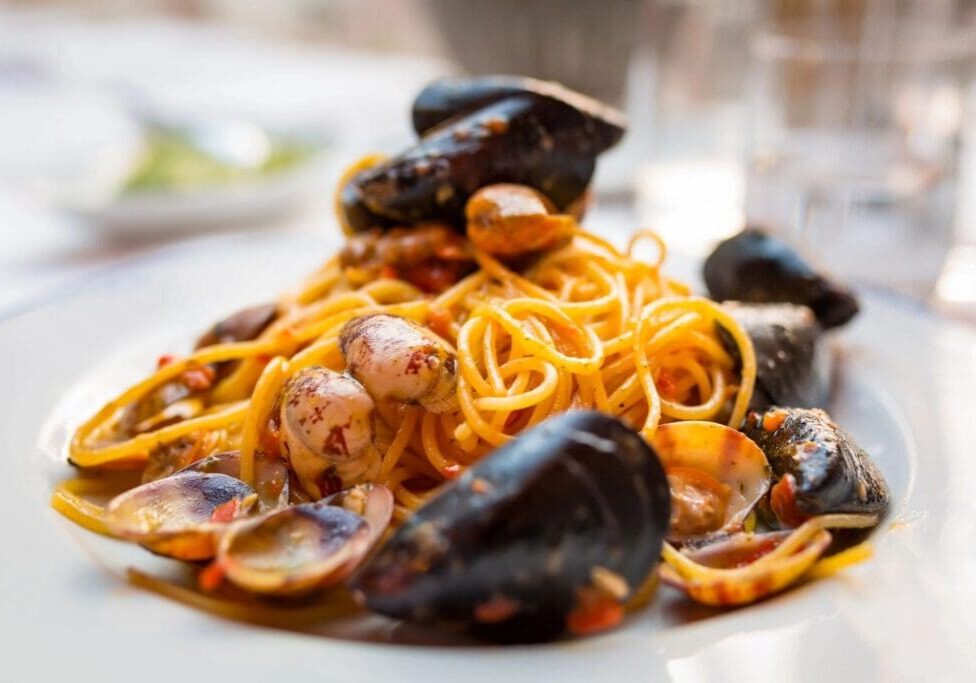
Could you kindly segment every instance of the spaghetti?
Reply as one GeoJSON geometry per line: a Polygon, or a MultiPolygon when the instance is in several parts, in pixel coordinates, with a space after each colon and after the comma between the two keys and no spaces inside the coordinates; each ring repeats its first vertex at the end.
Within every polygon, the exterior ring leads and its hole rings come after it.
{"type": "MultiPolygon", "coordinates": [[[[659,423],[677,420],[716,420],[736,427],[742,421],[754,387],[756,364],[750,340],[739,324],[716,303],[689,295],[688,287],[664,275],[665,244],[652,232],[637,233],[627,252],[576,226],[570,244],[547,254],[520,274],[487,253],[474,250],[477,269],[438,295],[427,295],[405,280],[385,277],[359,286],[335,257],[278,301],[278,317],[255,340],[211,345],[168,363],[117,396],[77,429],[70,445],[70,461],[81,467],[141,467],[156,448],[184,438],[196,443],[195,459],[220,451],[240,449],[241,479],[255,485],[255,453],[276,454],[273,414],[281,387],[297,372],[314,364],[342,372],[346,365],[338,344],[341,329],[352,319],[372,313],[390,313],[429,327],[458,350],[458,410],[436,415],[416,406],[378,405],[378,415],[387,435],[376,480],[392,489],[399,521],[425,502],[443,481],[456,478],[466,467],[550,415],[572,409],[592,408],[617,416],[650,439],[659,423]],[[127,408],[193,369],[232,361],[235,368],[197,397],[196,408],[179,420],[157,419],[159,427],[128,435],[121,425],[127,408]],[[653,263],[643,262],[630,253],[639,240],[653,240],[659,252],[653,263]],[[733,352],[723,340],[723,333],[735,343],[733,352]]],[[[66,507],[62,488],[58,508],[66,507]]]]}

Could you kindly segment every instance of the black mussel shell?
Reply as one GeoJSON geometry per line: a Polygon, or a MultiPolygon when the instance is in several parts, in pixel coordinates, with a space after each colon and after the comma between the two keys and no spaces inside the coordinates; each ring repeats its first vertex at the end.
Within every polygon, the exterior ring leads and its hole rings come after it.
{"type": "Polygon", "coordinates": [[[762,412],[749,412],[742,431],[760,446],[766,455],[777,483],[771,491],[771,506],[781,522],[788,526],[801,517],[833,513],[857,513],[883,515],[887,510],[890,500],[889,489],[880,471],[867,453],[822,410],[772,407],[762,412]],[[790,506],[797,515],[787,514],[794,520],[782,519],[782,505],[777,512],[776,489],[788,476],[791,480],[790,506]]]}
{"type": "Polygon", "coordinates": [[[424,221],[442,222],[464,231],[464,207],[469,197],[480,188],[495,183],[517,183],[531,186],[546,195],[559,210],[564,210],[584,193],[594,172],[596,159],[601,150],[600,141],[585,114],[561,101],[524,95],[506,98],[454,119],[432,131],[413,147],[395,157],[355,175],[340,192],[347,225],[357,231],[396,224],[413,224],[424,221]]]}
{"type": "MultiPolygon", "coordinates": [[[[751,405],[755,410],[771,405],[786,405],[811,408],[824,406],[830,393],[831,359],[829,349],[823,348],[821,340],[822,331],[812,311],[808,307],[789,304],[745,304],[737,302],[725,302],[724,307],[743,327],[752,341],[756,356],[757,368],[756,385],[751,405]]],[[[723,331],[723,340],[730,351],[738,354],[738,348],[723,331]]]]}
{"type": "Polygon", "coordinates": [[[822,327],[826,329],[843,325],[855,316],[859,309],[858,302],[850,291],[816,272],[786,243],[755,228],[748,228],[739,234],[720,243],[704,263],[704,278],[711,297],[719,301],[733,300],[754,303],[791,303],[808,306],[813,311],[822,327]]]}
{"type": "Polygon", "coordinates": [[[624,581],[628,594],[637,588],[657,563],[670,516],[670,496],[667,480],[658,458],[640,435],[614,418],[595,412],[572,412],[553,417],[488,456],[415,513],[353,578],[351,588],[363,597],[369,609],[391,617],[422,622],[462,622],[484,638],[507,641],[549,640],[563,632],[581,591],[592,584],[594,571],[608,570],[624,581]]]}
{"type": "Polygon", "coordinates": [[[425,135],[437,126],[457,116],[470,113],[485,106],[513,96],[526,95],[542,99],[549,99],[564,103],[578,110],[586,119],[587,126],[591,128],[599,153],[619,143],[627,127],[626,117],[619,111],[596,100],[569,89],[557,83],[525,77],[506,75],[486,75],[486,76],[439,79],[426,86],[415,99],[412,108],[412,120],[414,128],[418,135],[425,135]]]}

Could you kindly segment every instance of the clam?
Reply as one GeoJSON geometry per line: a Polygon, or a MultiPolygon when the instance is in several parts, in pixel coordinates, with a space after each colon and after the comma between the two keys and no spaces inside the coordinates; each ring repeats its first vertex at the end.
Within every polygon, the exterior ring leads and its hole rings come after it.
{"type": "Polygon", "coordinates": [[[381,485],[364,485],[338,493],[326,500],[296,505],[233,524],[222,537],[218,550],[217,563],[223,576],[241,588],[261,594],[290,595],[306,593],[335,584],[344,579],[361,561],[389,524],[393,507],[392,493],[381,485]]]}
{"type": "Polygon", "coordinates": [[[215,555],[217,539],[231,521],[247,513],[256,501],[257,495],[249,486],[237,479],[224,474],[193,472],[185,472],[138,486],[119,495],[110,501],[106,509],[105,522],[108,529],[115,536],[140,543],[158,554],[185,560],[205,560],[215,555]]]}
{"type": "MultiPolygon", "coordinates": [[[[259,451],[255,453],[255,489],[262,509],[270,509],[288,504],[290,491],[288,467],[282,459],[266,455],[259,451]]],[[[240,477],[240,452],[235,450],[210,455],[195,462],[179,471],[183,472],[218,473],[236,478],[240,477]]]]}
{"type": "Polygon", "coordinates": [[[811,516],[833,513],[869,514],[880,517],[886,512],[890,501],[890,492],[882,474],[868,454],[822,410],[772,407],[764,411],[748,413],[743,428],[744,433],[760,446],[768,459],[776,482],[770,491],[769,507],[777,522],[784,526],[797,526],[811,516]]]}
{"type": "Polygon", "coordinates": [[[353,377],[319,366],[302,369],[287,383],[282,392],[280,414],[281,444],[287,458],[305,492],[317,499],[351,485],[371,479],[379,469],[380,457],[374,444],[373,415],[375,404],[366,389],[353,377]]]}
{"type": "Polygon", "coordinates": [[[755,228],[749,228],[719,244],[706,260],[704,266],[704,278],[711,297],[719,301],[734,300],[752,303],[790,303],[807,306],[813,311],[822,327],[827,329],[845,324],[857,314],[859,307],[857,300],[848,289],[817,272],[786,243],[755,228]]]}
{"type": "Polygon", "coordinates": [[[370,483],[357,485],[331,495],[323,501],[328,504],[341,507],[361,516],[370,524],[371,538],[371,546],[378,540],[389,525],[393,513],[394,503],[393,493],[386,486],[370,483]]]}
{"type": "Polygon", "coordinates": [[[656,456],[640,435],[616,419],[597,412],[579,411],[554,416],[488,455],[421,508],[365,562],[350,581],[354,594],[372,610],[391,617],[421,622],[460,622],[489,639],[532,641],[550,639],[569,629],[579,633],[612,626],[622,617],[622,606],[656,566],[671,509],[666,477],[656,456]]]}
{"type": "Polygon", "coordinates": [[[724,425],[702,421],[684,421],[660,425],[653,436],[652,444],[665,469],[671,494],[671,518],[667,538],[674,542],[683,542],[707,535],[740,530],[751,511],[769,488],[771,475],[769,466],[761,449],[743,434],[724,425]]]}
{"type": "MultiPolygon", "coordinates": [[[[666,543],[663,549],[664,564],[660,569],[660,576],[667,583],[683,591],[696,602],[721,607],[749,604],[781,591],[807,576],[832,544],[832,533],[827,529],[864,529],[875,525],[878,519],[874,516],[841,514],[815,517],[790,532],[738,533],[694,551],[678,551],[666,543]]],[[[865,553],[863,548],[852,557],[841,558],[842,552],[826,561],[840,567],[864,559],[865,553]]]]}

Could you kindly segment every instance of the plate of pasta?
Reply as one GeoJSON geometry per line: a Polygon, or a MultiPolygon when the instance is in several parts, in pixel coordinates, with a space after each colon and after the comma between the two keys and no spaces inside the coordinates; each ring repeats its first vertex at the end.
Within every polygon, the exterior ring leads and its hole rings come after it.
{"type": "MultiPolygon", "coordinates": [[[[59,566],[15,601],[44,595],[37,608],[62,616],[55,629],[86,671],[106,671],[87,647],[108,642],[121,661],[142,662],[163,644],[209,676],[321,675],[357,679],[395,670],[405,677],[587,677],[610,668],[623,677],[746,675],[885,679],[937,672],[959,677],[973,616],[964,612],[973,509],[960,483],[973,468],[963,456],[958,411],[946,410],[976,373],[969,333],[833,281],[775,236],[754,226],[719,244],[702,264],[669,259],[666,244],[651,231],[635,231],[629,241],[610,240],[584,217],[597,157],[624,134],[620,113],[553,83],[496,76],[436,81],[417,95],[412,114],[419,141],[396,156],[367,156],[345,174],[335,195],[339,228],[325,247],[299,237],[208,238],[109,277],[65,301],[0,327],[8,357],[28,339],[32,350],[14,378],[36,380],[10,419],[44,421],[21,497],[47,501],[64,523],[13,537],[59,566]],[[109,572],[84,573],[60,525],[109,572]],[[233,661],[207,655],[217,645],[234,649],[233,661]],[[68,385],[37,369],[46,366],[76,380],[68,385]],[[911,629],[912,644],[888,652],[911,629]],[[916,624],[899,625],[907,609],[916,624]]],[[[178,662],[160,662],[150,676],[169,677],[178,662]]],[[[23,636],[33,648],[41,641],[33,626],[23,636]]]]}

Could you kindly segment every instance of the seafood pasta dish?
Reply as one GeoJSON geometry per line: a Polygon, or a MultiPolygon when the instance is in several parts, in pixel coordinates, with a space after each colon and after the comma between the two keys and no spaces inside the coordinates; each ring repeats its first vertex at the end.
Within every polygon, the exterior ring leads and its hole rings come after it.
{"type": "Polygon", "coordinates": [[[707,298],[667,275],[666,246],[652,231],[637,231],[625,248],[581,225],[598,156],[621,140],[627,122],[619,112],[555,84],[508,76],[436,80],[417,96],[411,113],[418,141],[395,156],[368,156],[348,170],[336,191],[336,212],[347,237],[343,248],[287,293],[223,318],[181,355],[166,355],[77,427],[66,456],[76,472],[53,491],[52,507],[85,528],[184,562],[190,581],[175,583],[132,569],[133,583],[225,616],[246,618],[250,611],[320,609],[320,618],[369,612],[503,642],[577,637],[614,628],[634,612],[653,608],[656,590],[679,590],[691,601],[718,607],[745,605],[868,558],[867,534],[887,511],[890,495],[883,476],[866,452],[823,411],[830,388],[831,358],[822,338],[857,314],[859,304],[848,289],[817,272],[784,242],[752,226],[717,246],[704,264],[707,298]]]}

